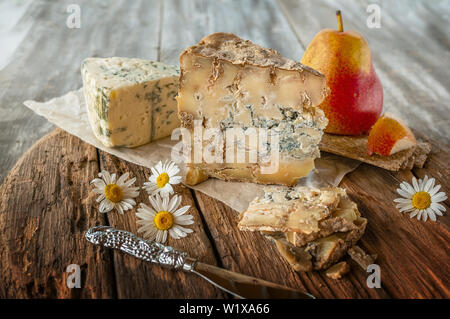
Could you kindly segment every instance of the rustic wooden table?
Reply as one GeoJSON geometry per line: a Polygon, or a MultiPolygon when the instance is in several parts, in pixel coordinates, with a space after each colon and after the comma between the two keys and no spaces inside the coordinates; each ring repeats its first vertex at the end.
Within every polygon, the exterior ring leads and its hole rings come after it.
{"type": "Polygon", "coordinates": [[[121,172],[129,171],[141,185],[150,174],[149,170],[126,162],[101,151],[54,127],[22,105],[25,99],[46,100],[80,87],[79,64],[87,56],[123,56],[144,58],[176,63],[182,49],[198,41],[202,36],[218,31],[232,32],[265,46],[276,48],[286,56],[299,60],[314,34],[324,27],[336,28],[334,9],[343,10],[345,28],[357,30],[367,38],[371,47],[375,67],[384,87],[384,109],[399,115],[406,120],[418,136],[432,143],[433,149],[425,168],[393,173],[363,164],[341,182],[369,222],[361,244],[368,252],[377,253],[382,276],[382,289],[369,289],[366,284],[366,273],[352,263],[352,271],[342,280],[334,281],[319,273],[296,273],[280,258],[272,245],[259,234],[238,231],[236,227],[237,212],[204,194],[180,186],[176,190],[183,195],[184,204],[190,204],[195,218],[194,233],[185,239],[169,242],[208,263],[307,291],[324,298],[421,298],[450,296],[449,259],[449,233],[450,219],[447,214],[436,222],[419,222],[399,213],[394,206],[395,190],[400,181],[427,175],[434,177],[445,192],[450,193],[449,168],[450,117],[449,92],[450,41],[448,36],[450,5],[449,1],[379,1],[381,12],[380,28],[367,28],[369,1],[304,1],[298,0],[262,1],[80,1],[81,28],[67,28],[69,1],[14,1],[0,4],[0,17],[10,21],[9,25],[0,25],[2,48],[0,67],[1,154],[0,163],[0,251],[0,297],[121,298],[137,297],[182,298],[224,298],[229,297],[205,282],[188,274],[164,270],[121,254],[89,245],[82,236],[90,226],[104,224],[136,232],[135,215],[131,212],[121,215],[114,213],[100,214],[88,182],[102,169],[121,172]],[[71,289],[66,286],[66,267],[71,264],[79,264],[82,271],[82,289],[71,289]],[[21,7],[9,15],[5,7],[21,7]],[[8,47],[3,51],[4,43],[17,44],[15,48],[8,47]]]}

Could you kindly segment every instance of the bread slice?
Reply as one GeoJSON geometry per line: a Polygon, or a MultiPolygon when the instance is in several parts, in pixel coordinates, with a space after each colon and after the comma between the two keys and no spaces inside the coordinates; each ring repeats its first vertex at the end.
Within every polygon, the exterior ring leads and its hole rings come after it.
{"type": "Polygon", "coordinates": [[[377,154],[367,155],[366,150],[368,137],[363,135],[359,136],[348,136],[336,135],[325,133],[323,136],[319,146],[320,150],[349,158],[354,159],[382,168],[393,171],[398,171],[402,169],[411,169],[415,166],[421,168],[425,163],[427,156],[431,149],[431,144],[424,142],[419,142],[416,147],[413,147],[399,152],[389,156],[381,156],[377,154]]]}

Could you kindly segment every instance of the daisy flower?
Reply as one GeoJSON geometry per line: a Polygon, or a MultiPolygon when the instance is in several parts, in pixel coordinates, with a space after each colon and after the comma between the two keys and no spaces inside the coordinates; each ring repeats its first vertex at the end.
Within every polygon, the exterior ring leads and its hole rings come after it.
{"type": "Polygon", "coordinates": [[[434,221],[436,221],[436,215],[442,216],[442,212],[446,212],[446,208],[440,203],[448,198],[444,192],[438,192],[442,185],[435,185],[435,178],[430,178],[426,175],[423,180],[413,177],[412,181],[412,185],[406,182],[402,182],[397,190],[397,191],[402,197],[394,200],[394,202],[399,203],[395,206],[402,212],[410,212],[410,218],[417,216],[418,221],[422,218],[425,222],[429,218],[434,221]]]}
{"type": "Polygon", "coordinates": [[[160,243],[163,243],[167,240],[168,234],[173,238],[178,239],[187,236],[187,232],[192,234],[193,230],[182,226],[194,224],[193,215],[185,215],[185,214],[191,206],[185,206],[178,208],[182,200],[181,196],[175,195],[169,200],[169,196],[162,197],[158,194],[154,196],[149,196],[149,198],[152,208],[142,203],[138,209],[136,214],[139,219],[136,223],[141,226],[137,231],[144,233],[145,239],[155,240],[160,243]]]}
{"type": "Polygon", "coordinates": [[[136,181],[136,177],[126,181],[129,176],[128,172],[119,177],[116,182],[116,174],[111,175],[108,171],[103,171],[98,174],[99,178],[96,178],[90,182],[95,185],[94,192],[100,195],[96,201],[101,203],[99,209],[101,213],[109,212],[115,208],[122,214],[125,211],[132,208],[136,203],[134,199],[139,194],[138,187],[130,187],[136,181]]]}
{"type": "Polygon", "coordinates": [[[143,187],[150,195],[154,195],[159,194],[164,197],[174,193],[172,185],[179,184],[181,181],[181,176],[176,175],[180,170],[178,166],[174,162],[170,161],[166,161],[164,164],[160,161],[156,166],[151,168],[152,174],[149,178],[149,182],[145,182],[143,187]]]}

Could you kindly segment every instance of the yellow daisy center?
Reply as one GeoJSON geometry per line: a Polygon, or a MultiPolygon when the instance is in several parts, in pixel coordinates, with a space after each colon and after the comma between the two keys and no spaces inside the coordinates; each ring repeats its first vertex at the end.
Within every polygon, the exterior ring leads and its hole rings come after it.
{"type": "Polygon", "coordinates": [[[154,218],[154,223],[157,229],[162,230],[167,230],[173,227],[174,221],[173,215],[167,211],[159,211],[154,218]]]}
{"type": "Polygon", "coordinates": [[[415,193],[412,198],[412,206],[417,209],[422,210],[428,208],[431,204],[431,197],[428,192],[422,191],[415,193]]]}
{"type": "Polygon", "coordinates": [[[168,174],[164,172],[159,175],[156,180],[156,183],[159,188],[163,188],[169,181],[169,176],[168,174]]]}
{"type": "Polygon", "coordinates": [[[105,197],[109,200],[114,203],[120,202],[122,200],[123,196],[123,192],[121,187],[115,184],[109,184],[107,185],[106,185],[104,190],[105,194],[105,197]]]}

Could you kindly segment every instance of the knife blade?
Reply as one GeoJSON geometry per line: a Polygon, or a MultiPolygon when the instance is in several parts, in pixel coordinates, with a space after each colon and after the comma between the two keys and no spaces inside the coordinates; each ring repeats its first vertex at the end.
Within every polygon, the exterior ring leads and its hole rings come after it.
{"type": "Polygon", "coordinates": [[[186,253],[168,246],[152,241],[145,240],[136,236],[128,231],[120,230],[107,226],[97,226],[90,229],[86,232],[85,237],[91,243],[102,246],[119,250],[142,260],[156,264],[163,267],[180,270],[196,274],[220,289],[238,298],[261,299],[266,299],[271,298],[276,299],[280,298],[287,299],[311,299],[316,297],[311,294],[253,277],[241,274],[211,265],[200,262],[196,259],[189,257],[186,253]]]}

